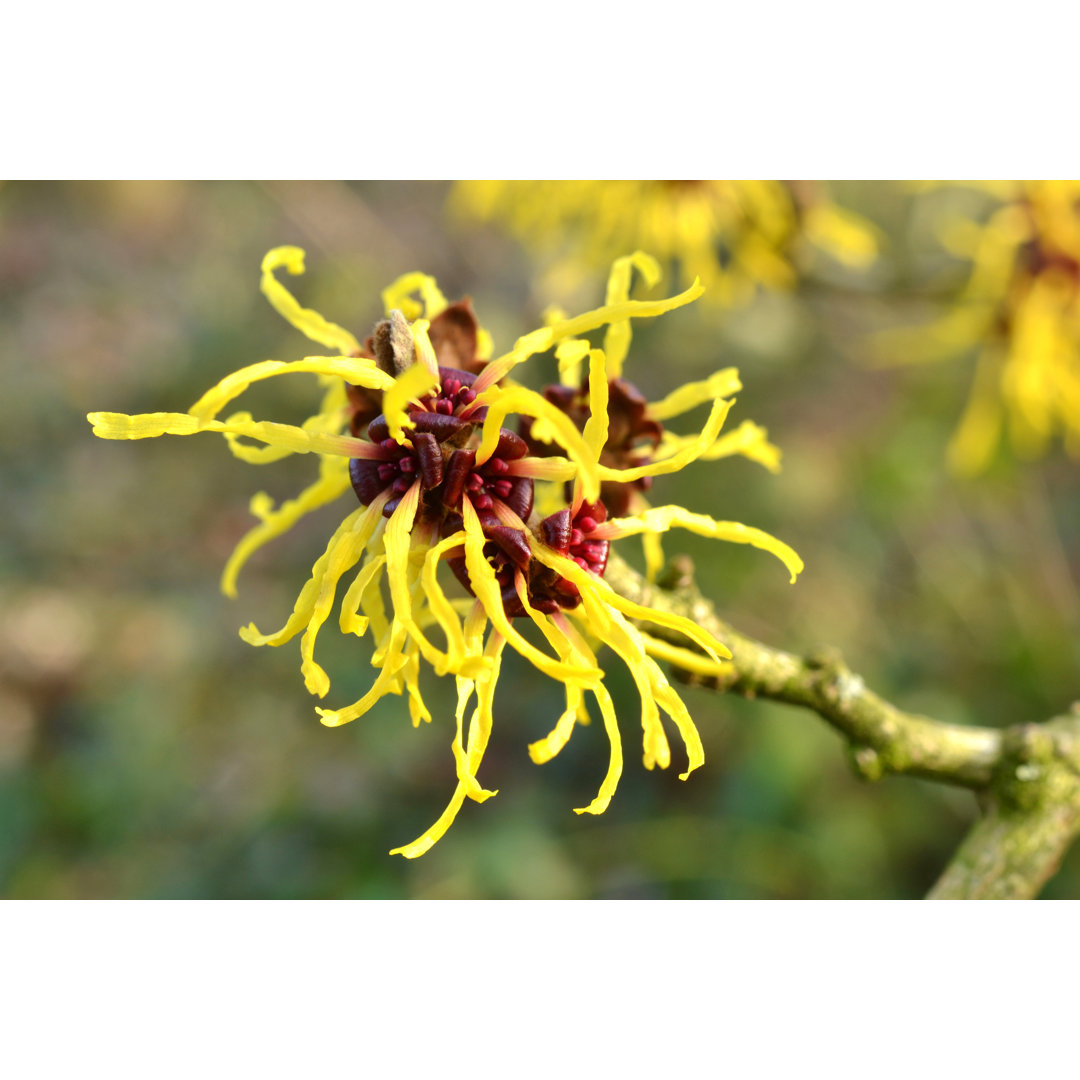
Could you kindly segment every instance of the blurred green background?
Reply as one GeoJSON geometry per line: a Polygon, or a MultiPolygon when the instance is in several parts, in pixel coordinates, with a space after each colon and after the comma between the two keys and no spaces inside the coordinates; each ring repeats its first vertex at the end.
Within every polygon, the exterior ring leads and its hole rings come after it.
{"type": "MultiPolygon", "coordinates": [[[[218,437],[106,443],[91,436],[85,412],[182,410],[228,371],[263,358],[295,359],[314,350],[270,309],[258,291],[258,264],[269,247],[292,242],[308,249],[308,275],[289,282],[303,301],[363,337],[380,314],[379,289],[408,269],[434,273],[449,298],[470,294],[498,349],[537,325],[547,303],[525,251],[497,228],[449,220],[446,185],[430,183],[10,183],[0,187],[0,482],[5,510],[0,540],[0,893],[10,897],[834,898],[919,897],[933,882],[977,812],[971,794],[901,777],[869,785],[852,774],[841,741],[814,714],[689,688],[682,691],[705,741],[706,767],[680,783],[681,749],[667,773],[641,767],[637,696],[619,662],[605,661],[623,726],[627,763],[615,800],[601,818],[571,813],[592,798],[607,763],[601,727],[580,728],[560,757],[540,768],[529,762],[525,745],[548,731],[562,707],[561,691],[509,650],[496,702],[496,730],[479,778],[499,797],[465,807],[447,836],[420,861],[386,855],[434,821],[453,789],[451,686],[426,680],[434,724],[413,730],[403,699],[390,698],[344,729],[321,728],[300,679],[298,645],[253,650],[236,636],[239,625],[280,626],[342,511],[330,506],[257,555],[241,575],[239,600],[225,600],[216,587],[227,553],[251,523],[247,502],[257,489],[284,499],[310,482],[315,463],[303,457],[256,469],[231,457],[218,437]]],[[[834,644],[870,685],[903,707],[950,721],[998,725],[1049,718],[1080,696],[1080,472],[1057,447],[1043,462],[1019,465],[1001,456],[987,476],[960,482],[945,474],[943,450],[969,392],[970,362],[878,370],[864,363],[873,331],[931,317],[965,279],[965,268],[927,242],[916,196],[898,184],[836,184],[837,200],[871,219],[888,238],[881,260],[867,273],[824,262],[793,293],[767,294],[735,313],[695,306],[637,326],[626,374],[653,400],[682,382],[737,363],[746,385],[730,420],[757,419],[785,453],[779,477],[742,458],[700,465],[656,483],[655,500],[766,528],[795,546],[808,566],[797,586],[767,554],[675,535],[666,549],[695,556],[701,586],[735,625],[771,644],[798,651],[834,644]]],[[[370,645],[327,628],[320,638],[321,660],[335,681],[329,704],[348,704],[371,684],[370,645]]],[[[313,398],[313,376],[260,385],[240,404],[262,417],[301,420],[313,398]]],[[[1044,896],[1080,896],[1080,852],[1073,850],[1044,896]]],[[[605,283],[599,275],[576,310],[599,304],[605,283]]],[[[537,387],[553,375],[539,362],[528,376],[537,387]]]]}

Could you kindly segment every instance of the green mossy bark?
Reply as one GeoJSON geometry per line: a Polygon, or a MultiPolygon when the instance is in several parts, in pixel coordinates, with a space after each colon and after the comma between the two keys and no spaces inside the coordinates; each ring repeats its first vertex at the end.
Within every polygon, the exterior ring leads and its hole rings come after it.
{"type": "MultiPolygon", "coordinates": [[[[733,654],[729,672],[715,678],[675,671],[686,682],[811,708],[846,738],[854,768],[864,778],[875,781],[888,773],[904,773],[971,788],[982,796],[985,809],[931,893],[930,898],[1029,898],[1037,895],[1080,830],[1080,710],[1045,723],[1020,725],[1006,730],[950,724],[900,710],[876,694],[829,649],[803,658],[772,648],[739,633],[725,623],[693,584],[693,566],[687,558],[674,559],[656,585],[650,584],[623,561],[613,555],[605,578],[618,593],[635,602],[688,617],[727,645],[733,654]]],[[[648,632],[690,648],[682,636],[648,624],[648,632]]]]}
{"type": "Polygon", "coordinates": [[[1070,714],[1045,723],[1019,726],[1006,731],[1002,757],[995,772],[983,816],[974,826],[928,897],[934,899],[1018,899],[1035,897],[1057,869],[1064,854],[1080,830],[1080,713],[1070,714]]]}

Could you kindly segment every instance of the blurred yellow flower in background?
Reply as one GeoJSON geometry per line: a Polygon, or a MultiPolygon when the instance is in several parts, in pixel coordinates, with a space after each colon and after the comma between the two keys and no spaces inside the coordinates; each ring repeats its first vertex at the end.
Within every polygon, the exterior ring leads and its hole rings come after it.
{"type": "Polygon", "coordinates": [[[457,183],[450,196],[450,213],[462,219],[498,223],[522,243],[534,257],[554,259],[544,284],[558,295],[570,292],[622,254],[639,249],[652,253],[664,266],[676,265],[684,283],[698,276],[706,287],[705,302],[727,308],[747,305],[758,289],[790,290],[815,248],[848,266],[862,269],[874,261],[878,247],[877,231],[857,215],[834,204],[820,184],[746,180],[587,180],[583,181],[466,181],[457,183]]]}
{"type": "Polygon", "coordinates": [[[971,261],[970,277],[946,314],[929,326],[886,331],[879,340],[887,358],[896,362],[921,362],[957,358],[974,350],[978,359],[968,402],[948,448],[948,463],[957,474],[976,475],[988,466],[1005,430],[1016,455],[1029,460],[1045,454],[1052,440],[1060,435],[1070,456],[1080,456],[1080,181],[1024,181],[964,185],[981,189],[993,198],[997,205],[985,222],[956,211],[939,223],[939,237],[950,253],[971,261]]]}
{"type": "MultiPolygon", "coordinates": [[[[562,686],[567,706],[550,734],[529,746],[534,762],[547,762],[564,747],[576,725],[587,723],[586,692],[598,705],[610,748],[608,768],[596,798],[577,813],[602,813],[614,793],[622,768],[621,730],[595,652],[605,644],[628,666],[640,695],[644,765],[667,767],[671,754],[659,714],[668,714],[688,749],[686,776],[704,761],[698,730],[656,661],[678,659],[693,670],[717,674],[730,652],[692,621],[630,602],[603,581],[611,542],[633,534],[653,538],[673,528],[761,548],[780,558],[794,580],[803,563],[791,548],[760,530],[670,506],[650,507],[640,495],[650,480],[694,463],[741,452],[775,470],[779,454],[756,424],[720,434],[740,381],[732,368],[650,404],[622,376],[634,318],[659,316],[701,296],[700,282],[666,301],[629,300],[634,267],[654,286],[661,275],[654,259],[640,252],[615,261],[604,306],[572,318],[556,316],[497,358],[467,299],[449,304],[431,276],[407,273],[383,292],[387,316],[364,342],[298,302],[274,274],[303,272],[303,250],[282,246],[263,259],[262,289],[277,311],[315,342],[337,352],[289,362],[263,361],[232,372],[183,413],[89,413],[95,435],[114,440],[220,432],[234,455],[251,464],[268,464],[298,452],[316,455],[320,475],[301,495],[276,507],[267,494],[256,495],[250,507],[260,522],[241,539],[225,568],[221,588],[234,597],[238,572],[252,553],[315,509],[352,491],[358,502],[333,534],[282,629],[266,634],[250,623],[240,633],[249,644],[280,646],[300,634],[301,671],[308,691],[324,698],[332,684],[313,654],[318,633],[331,614],[344,575],[358,568],[338,607],[341,632],[373,636],[376,677],[369,691],[350,706],[316,710],[327,727],[350,723],[388,694],[407,695],[413,726],[432,721],[419,685],[421,658],[437,676],[454,676],[458,693],[452,747],[458,782],[448,807],[428,831],[393,853],[421,856],[444,834],[467,798],[480,802],[494,795],[476,779],[493,728],[495,690],[506,644],[562,686]],[[322,396],[316,412],[299,426],[254,419],[247,411],[218,416],[254,382],[299,373],[317,376],[322,396]],[[564,383],[539,394],[508,378],[519,364],[554,348],[564,383]],[[706,404],[710,414],[697,435],[667,433],[663,422],[706,404]],[[678,632],[695,651],[649,635],[642,623],[678,632]],[[603,348],[593,347],[583,335],[606,326],[603,348]],[[502,425],[515,414],[521,435],[502,425]],[[534,627],[531,641],[514,622],[534,627]]],[[[653,570],[659,557],[656,544],[645,547],[653,570]]]]}

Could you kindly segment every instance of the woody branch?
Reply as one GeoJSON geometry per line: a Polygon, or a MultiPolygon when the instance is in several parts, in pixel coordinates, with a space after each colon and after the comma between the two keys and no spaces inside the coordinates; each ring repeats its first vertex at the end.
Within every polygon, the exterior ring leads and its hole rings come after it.
{"type": "Polygon", "coordinates": [[[675,668],[683,680],[752,698],[759,697],[812,709],[846,739],[855,771],[867,780],[878,780],[887,773],[908,774],[965,787],[979,794],[983,812],[929,894],[929,898],[1026,898],[1035,897],[1059,866],[1062,857],[1080,830],[1080,702],[1070,713],[1042,723],[1022,724],[1003,729],[951,724],[900,710],[869,689],[832,649],[801,657],[773,648],[737,632],[717,615],[715,608],[693,584],[693,564],[685,557],[673,559],[657,584],[651,584],[619,558],[612,555],[605,577],[616,591],[635,602],[688,617],[729,646],[734,656],[723,675],[705,677],[675,668]]]}

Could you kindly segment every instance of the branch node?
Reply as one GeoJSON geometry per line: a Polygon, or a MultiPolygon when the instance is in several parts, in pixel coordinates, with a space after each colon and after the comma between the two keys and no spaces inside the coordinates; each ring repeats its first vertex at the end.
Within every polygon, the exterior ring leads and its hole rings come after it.
{"type": "Polygon", "coordinates": [[[879,781],[884,775],[886,771],[885,763],[875,749],[866,745],[850,746],[852,764],[855,772],[864,779],[871,782],[879,781]]]}

